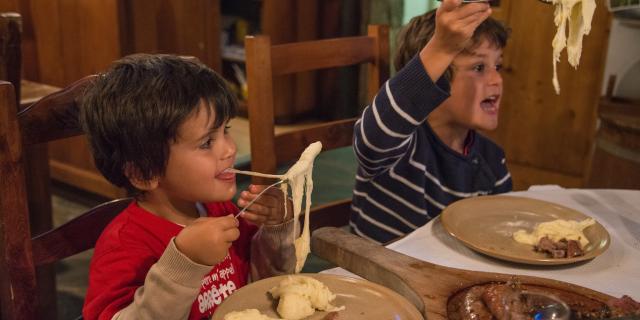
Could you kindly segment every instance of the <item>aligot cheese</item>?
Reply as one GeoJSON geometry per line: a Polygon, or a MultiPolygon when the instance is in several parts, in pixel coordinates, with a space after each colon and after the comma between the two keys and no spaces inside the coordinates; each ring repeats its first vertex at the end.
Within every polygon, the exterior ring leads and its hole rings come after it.
{"type": "Polygon", "coordinates": [[[554,21],[557,28],[556,34],[552,42],[553,52],[553,83],[556,93],[560,94],[560,87],[557,75],[557,64],[560,60],[560,56],[565,47],[567,48],[568,60],[573,67],[577,68],[581,57],[583,36],[590,33],[592,20],[596,7],[595,0],[551,0],[555,7],[555,14],[554,21]],[[567,25],[568,27],[568,38],[567,35],[567,25]]]}

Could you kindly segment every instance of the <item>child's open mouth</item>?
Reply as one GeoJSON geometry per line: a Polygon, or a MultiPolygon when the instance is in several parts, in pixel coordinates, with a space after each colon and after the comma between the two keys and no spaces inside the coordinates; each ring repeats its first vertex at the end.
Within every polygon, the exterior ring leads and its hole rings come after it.
{"type": "Polygon", "coordinates": [[[498,111],[498,100],[499,96],[497,95],[493,95],[488,97],[481,101],[481,108],[486,112],[492,114],[496,114],[498,111]]]}
{"type": "Polygon", "coordinates": [[[224,170],[223,170],[215,176],[215,178],[221,180],[230,181],[235,180],[235,176],[236,174],[232,170],[228,170],[232,168],[228,168],[224,170]]]}

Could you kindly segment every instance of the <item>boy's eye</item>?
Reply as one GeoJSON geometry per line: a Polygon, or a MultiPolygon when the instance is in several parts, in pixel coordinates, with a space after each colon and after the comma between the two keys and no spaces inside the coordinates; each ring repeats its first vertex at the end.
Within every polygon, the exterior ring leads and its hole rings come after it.
{"type": "Polygon", "coordinates": [[[204,143],[200,145],[200,149],[209,149],[211,146],[211,142],[212,144],[213,140],[212,138],[208,138],[204,143]]]}
{"type": "Polygon", "coordinates": [[[473,68],[474,71],[479,72],[483,72],[485,68],[485,65],[483,64],[478,64],[480,65],[475,65],[473,68]]]}
{"type": "Polygon", "coordinates": [[[224,133],[227,134],[229,133],[229,129],[232,127],[228,125],[225,125],[224,129],[224,133]]]}
{"type": "Polygon", "coordinates": [[[501,64],[497,64],[496,67],[496,71],[501,71],[503,69],[503,65],[501,64]]]}

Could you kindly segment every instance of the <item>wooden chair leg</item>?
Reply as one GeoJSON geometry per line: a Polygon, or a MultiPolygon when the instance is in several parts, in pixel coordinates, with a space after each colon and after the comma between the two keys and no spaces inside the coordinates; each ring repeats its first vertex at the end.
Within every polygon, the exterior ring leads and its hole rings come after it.
{"type": "MultiPolygon", "coordinates": [[[[30,226],[32,235],[40,234],[53,228],[52,205],[51,201],[50,180],[47,144],[41,144],[28,147],[25,153],[25,168],[26,168],[28,204],[30,213],[30,226]]],[[[57,315],[57,297],[54,265],[37,267],[38,299],[38,313],[41,318],[51,318],[51,315],[57,315]]]]}

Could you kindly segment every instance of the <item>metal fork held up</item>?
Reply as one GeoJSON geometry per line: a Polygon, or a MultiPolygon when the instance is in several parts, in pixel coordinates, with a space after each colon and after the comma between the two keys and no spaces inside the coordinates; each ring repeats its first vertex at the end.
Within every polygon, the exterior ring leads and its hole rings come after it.
{"type": "Polygon", "coordinates": [[[280,184],[285,182],[285,180],[280,180],[270,185],[257,194],[255,198],[248,203],[245,207],[238,212],[235,216],[237,218],[244,212],[260,197],[269,189],[280,184]]]}
{"type": "MultiPolygon", "coordinates": [[[[487,2],[489,3],[493,0],[462,0],[462,3],[478,3],[487,2]]],[[[546,4],[551,4],[552,2],[552,0],[537,0],[539,1],[546,4]]],[[[443,0],[439,0],[437,1],[441,1],[443,0]]]]}

